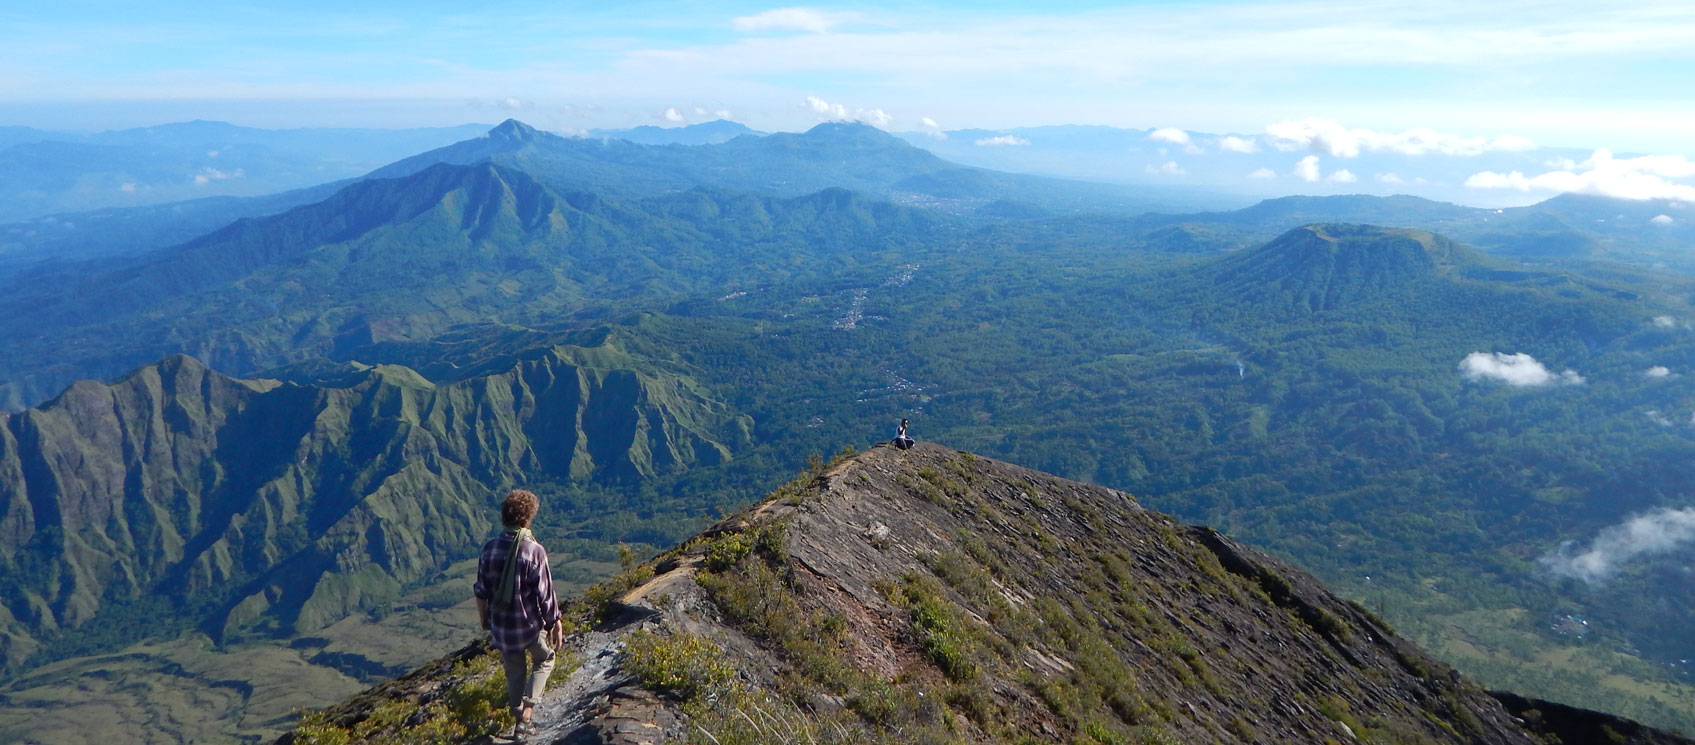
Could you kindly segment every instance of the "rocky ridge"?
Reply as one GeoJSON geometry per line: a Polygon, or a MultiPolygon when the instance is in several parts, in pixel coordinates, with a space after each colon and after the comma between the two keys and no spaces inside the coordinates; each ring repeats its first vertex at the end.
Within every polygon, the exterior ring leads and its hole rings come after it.
{"type": "Polygon", "coordinates": [[[685,376],[605,344],[588,348],[564,346],[535,350],[475,377],[439,384],[399,365],[355,366],[335,384],[313,385],[225,377],[187,356],[175,356],[108,385],[84,380],[40,408],[0,418],[0,671],[22,665],[47,640],[74,632],[99,616],[122,630],[137,619],[115,617],[130,605],[165,602],[216,635],[310,633],[358,609],[385,602],[474,548],[488,523],[485,510],[495,488],[545,476],[567,482],[624,482],[727,460],[748,441],[750,424],[685,376]]]}
{"type": "MultiPolygon", "coordinates": [[[[814,469],[756,506],[645,565],[636,566],[572,604],[573,633],[537,717],[545,729],[532,742],[583,744],[824,742],[1145,743],[1579,743],[1597,735],[1624,743],[1686,743],[1690,740],[1596,714],[1517,697],[1492,695],[1407,642],[1366,610],[1335,597],[1309,576],[1205,527],[1180,525],[1119,493],[925,443],[907,452],[883,446],[814,469]]],[[[420,727],[444,728],[457,710],[453,740],[486,742],[499,723],[491,707],[483,718],[464,717],[466,692],[478,686],[490,697],[501,687],[480,641],[439,663],[312,717],[282,742],[403,742],[420,727]]]]}

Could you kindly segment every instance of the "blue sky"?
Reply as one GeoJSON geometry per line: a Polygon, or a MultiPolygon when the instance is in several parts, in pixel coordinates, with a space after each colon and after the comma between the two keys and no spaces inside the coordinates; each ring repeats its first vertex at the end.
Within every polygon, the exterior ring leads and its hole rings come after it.
{"type": "Polygon", "coordinates": [[[968,3],[814,5],[642,1],[613,3],[463,2],[304,2],[274,3],[96,2],[62,0],[0,9],[0,124],[103,129],[209,117],[254,126],[415,126],[497,121],[510,115],[558,131],[702,121],[723,115],[765,130],[799,130],[830,117],[858,118],[892,130],[991,128],[1077,123],[1255,135],[1280,122],[1319,120],[1352,130],[1385,134],[1424,128],[1455,137],[1522,138],[1540,145],[1671,156],[1695,153],[1695,98],[1688,94],[1695,71],[1695,4],[1684,2],[1354,2],[968,3]]]}

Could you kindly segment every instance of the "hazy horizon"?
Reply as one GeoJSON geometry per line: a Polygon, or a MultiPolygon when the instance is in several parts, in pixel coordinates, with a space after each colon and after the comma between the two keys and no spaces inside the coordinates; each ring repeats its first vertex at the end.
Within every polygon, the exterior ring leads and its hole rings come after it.
{"type": "MultiPolygon", "coordinates": [[[[332,127],[387,128],[439,127],[516,118],[560,134],[730,119],[764,131],[801,131],[821,121],[857,121],[900,133],[993,132],[1069,124],[1161,132],[1161,144],[1089,178],[1259,194],[1401,191],[1479,205],[1529,204],[1563,192],[1695,201],[1695,102],[1678,94],[1694,65],[1695,9],[1668,1],[1604,8],[1577,3],[1422,4],[1254,1],[1073,3],[1057,10],[1032,10],[1015,3],[779,6],[741,2],[708,6],[671,0],[548,12],[517,2],[490,2],[473,11],[445,3],[293,4],[211,8],[180,2],[122,6],[76,1],[0,14],[0,125],[99,131],[203,119],[261,128],[332,127]]],[[[988,135],[977,147],[1040,149],[1044,144],[988,135]]],[[[957,148],[952,155],[977,165],[1018,161],[1001,155],[976,160],[957,148]]]]}

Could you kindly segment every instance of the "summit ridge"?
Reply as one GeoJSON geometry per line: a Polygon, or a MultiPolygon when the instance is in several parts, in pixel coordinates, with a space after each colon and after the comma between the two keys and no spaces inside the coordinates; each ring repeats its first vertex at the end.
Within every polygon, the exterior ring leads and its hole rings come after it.
{"type": "MultiPolygon", "coordinates": [[[[1535,700],[1495,697],[1403,639],[1363,607],[1342,601],[1305,574],[1206,527],[1182,525],[1121,493],[927,443],[905,452],[883,445],[815,467],[762,502],[644,565],[636,565],[572,603],[564,659],[536,712],[542,729],[532,742],[626,745],[663,742],[1295,743],[1364,742],[1525,744],[1588,741],[1563,738],[1607,728],[1625,743],[1683,743],[1689,740],[1590,712],[1544,722],[1535,700]]],[[[460,699],[498,673],[479,641],[432,666],[311,717],[285,743],[315,742],[338,731],[367,733],[370,743],[400,737],[411,726],[493,728],[492,720],[467,719],[431,702],[460,699]],[[372,727],[373,711],[404,722],[372,727]]]]}

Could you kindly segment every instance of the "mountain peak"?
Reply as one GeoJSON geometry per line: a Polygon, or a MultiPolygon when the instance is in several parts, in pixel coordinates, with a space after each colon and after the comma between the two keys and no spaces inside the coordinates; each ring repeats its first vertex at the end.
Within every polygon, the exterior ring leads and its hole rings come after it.
{"type": "Polygon", "coordinates": [[[822,141],[840,144],[849,143],[860,145],[888,146],[897,144],[907,147],[914,147],[892,134],[873,126],[857,122],[826,122],[817,125],[803,133],[803,137],[811,140],[822,141]]]}
{"type": "Polygon", "coordinates": [[[510,118],[488,131],[489,139],[519,142],[530,142],[539,138],[541,134],[537,129],[518,120],[510,118]]]}
{"type": "Polygon", "coordinates": [[[1293,228],[1260,247],[1228,256],[1216,262],[1209,273],[1211,281],[1275,306],[1291,303],[1313,310],[1326,310],[1369,299],[1476,264],[1479,256],[1444,237],[1421,230],[1336,223],[1316,223],[1293,228]]]}
{"type": "MultiPolygon", "coordinates": [[[[643,739],[679,741],[698,729],[718,741],[747,741],[748,727],[784,727],[782,742],[1012,742],[1036,731],[1057,742],[1340,742],[1390,731],[1406,741],[1527,745],[1542,742],[1497,699],[1395,635],[1374,616],[1333,596],[1307,575],[1203,527],[1185,526],[1141,507],[1128,495],[922,442],[910,451],[881,446],[813,468],[751,509],[586,593],[567,613],[578,630],[564,642],[566,655],[583,663],[557,673],[535,711],[542,741],[629,744],[628,722],[643,722],[643,739]]],[[[315,722],[352,728],[373,709],[501,674],[477,645],[317,716],[315,722]]]]}

